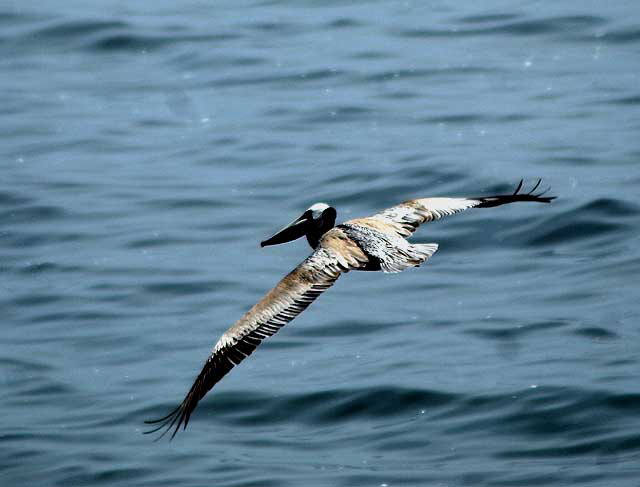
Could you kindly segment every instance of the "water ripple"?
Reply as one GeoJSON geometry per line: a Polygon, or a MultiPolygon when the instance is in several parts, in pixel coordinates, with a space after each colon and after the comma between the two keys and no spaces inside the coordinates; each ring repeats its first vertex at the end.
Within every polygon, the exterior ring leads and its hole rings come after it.
{"type": "Polygon", "coordinates": [[[461,28],[452,27],[448,29],[400,29],[395,32],[401,37],[416,38],[456,37],[505,35],[516,36],[530,36],[556,34],[567,35],[568,32],[574,34],[581,30],[593,29],[607,24],[607,19],[603,17],[584,15],[566,16],[550,17],[542,19],[503,22],[493,26],[474,28],[461,28]]]}
{"type": "Polygon", "coordinates": [[[607,198],[593,201],[571,210],[566,211],[540,223],[540,227],[545,229],[539,234],[529,239],[529,245],[534,246],[555,244],[579,240],[586,241],[593,240],[608,236],[624,234],[632,227],[624,221],[638,215],[639,210],[632,204],[628,202],[607,198]]]}
{"type": "Polygon", "coordinates": [[[129,24],[123,21],[113,20],[82,20],[72,20],[59,22],[42,28],[30,33],[30,37],[47,40],[60,38],[65,39],[72,37],[82,37],[107,30],[130,28],[129,24]]]}
{"type": "Polygon", "coordinates": [[[613,44],[620,44],[635,43],[640,41],[640,28],[632,27],[629,28],[612,30],[607,32],[603,35],[598,38],[599,41],[601,41],[613,44]]]}

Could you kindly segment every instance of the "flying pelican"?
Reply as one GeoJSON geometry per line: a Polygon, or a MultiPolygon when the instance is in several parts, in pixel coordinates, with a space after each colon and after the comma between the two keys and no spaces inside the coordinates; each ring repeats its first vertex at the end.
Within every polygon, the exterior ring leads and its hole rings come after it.
{"type": "Polygon", "coordinates": [[[264,339],[274,334],[309,306],[315,299],[335,282],[341,274],[353,270],[378,271],[393,273],[421,265],[438,250],[438,244],[412,244],[406,240],[419,225],[471,208],[488,208],[516,202],[533,202],[548,203],[556,197],[543,196],[548,190],[535,194],[541,180],[527,193],[520,193],[523,183],[522,179],[513,194],[483,197],[463,198],[436,197],[409,200],[366,218],[352,219],[335,227],[336,209],[324,203],[315,203],[298,218],[268,239],[260,243],[262,247],[285,243],[305,236],[314,252],[283,279],[220,337],[188,393],[180,405],[164,417],[146,424],[160,424],[146,434],[165,429],[160,438],[173,428],[172,439],[181,427],[185,429],[198,403],[214,385],[220,381],[233,367],[249,356],[264,339]]]}

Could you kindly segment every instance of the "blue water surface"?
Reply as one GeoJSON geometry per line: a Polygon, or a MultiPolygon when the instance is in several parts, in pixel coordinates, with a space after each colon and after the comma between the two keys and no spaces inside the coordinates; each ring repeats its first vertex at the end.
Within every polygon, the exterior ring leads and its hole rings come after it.
{"type": "Polygon", "coordinates": [[[5,486],[261,486],[636,486],[640,484],[640,244],[640,4],[634,1],[480,2],[285,1],[10,1],[0,4],[0,368],[0,485],[5,486]],[[414,240],[441,244],[427,265],[396,275],[352,272],[232,372],[201,402],[187,429],[170,442],[143,435],[144,420],[162,416],[181,401],[219,335],[310,252],[305,241],[261,249],[258,243],[319,200],[336,206],[339,220],[367,215],[411,197],[487,195],[511,191],[522,177],[529,188],[540,177],[558,198],[550,205],[524,204],[470,211],[421,227],[414,240]]]}

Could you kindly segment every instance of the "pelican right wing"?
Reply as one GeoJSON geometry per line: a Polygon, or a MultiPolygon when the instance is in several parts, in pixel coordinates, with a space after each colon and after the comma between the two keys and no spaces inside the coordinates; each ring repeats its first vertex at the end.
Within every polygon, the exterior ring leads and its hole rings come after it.
{"type": "Polygon", "coordinates": [[[539,187],[541,180],[527,193],[520,193],[523,183],[522,179],[514,193],[509,195],[500,195],[485,197],[461,198],[433,197],[409,200],[366,218],[352,221],[378,227],[379,223],[392,228],[399,236],[408,237],[415,231],[420,224],[433,221],[459,212],[471,208],[487,208],[515,202],[527,201],[548,203],[556,197],[543,197],[548,190],[534,195],[534,191],[539,187]]]}
{"type": "Polygon", "coordinates": [[[368,259],[363,253],[339,228],[335,228],[324,235],[317,249],[290,273],[286,276],[261,300],[224,333],[216,344],[191,388],[181,404],[164,418],[146,422],[152,424],[159,423],[158,427],[146,433],[152,433],[164,428],[161,437],[173,428],[172,439],[182,425],[185,429],[191,415],[198,403],[214,385],[222,379],[229,371],[252,353],[264,339],[274,334],[308,307],[317,297],[331,286],[343,272],[361,267],[368,259]]]}

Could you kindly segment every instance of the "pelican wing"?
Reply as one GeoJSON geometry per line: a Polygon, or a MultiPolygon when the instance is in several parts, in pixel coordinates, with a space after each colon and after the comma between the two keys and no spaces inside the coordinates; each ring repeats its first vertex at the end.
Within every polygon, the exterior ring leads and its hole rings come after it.
{"type": "Polygon", "coordinates": [[[461,198],[453,198],[441,197],[414,199],[406,201],[362,220],[367,220],[368,225],[391,227],[399,236],[408,237],[415,231],[420,224],[433,221],[459,212],[471,208],[487,208],[515,202],[528,201],[548,203],[556,197],[543,197],[548,190],[534,195],[535,190],[539,187],[541,180],[527,193],[520,193],[523,183],[522,179],[513,194],[483,197],[461,198]]]}
{"type": "Polygon", "coordinates": [[[201,398],[235,366],[251,354],[264,339],[274,334],[308,307],[314,300],[337,280],[341,273],[361,266],[367,260],[363,253],[337,228],[326,234],[318,248],[304,261],[285,277],[260,301],[223,334],[214,347],[202,369],[182,403],[164,418],[146,422],[150,424],[160,423],[158,427],[146,433],[152,433],[164,428],[161,437],[173,428],[172,439],[182,425],[185,429],[190,417],[201,398]]]}

